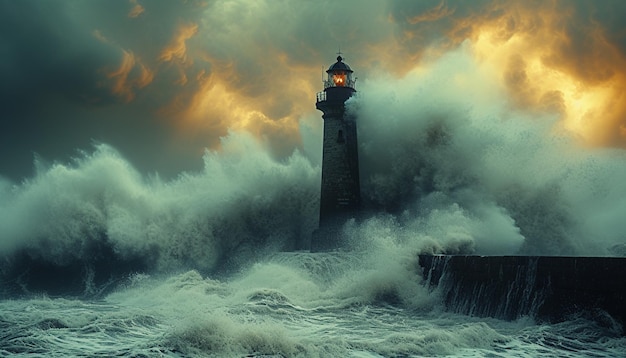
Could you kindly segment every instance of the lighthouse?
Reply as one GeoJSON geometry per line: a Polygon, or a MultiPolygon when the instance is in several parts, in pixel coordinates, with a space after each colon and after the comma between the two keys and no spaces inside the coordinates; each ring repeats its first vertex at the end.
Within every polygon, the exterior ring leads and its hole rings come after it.
{"type": "Polygon", "coordinates": [[[326,251],[338,248],[341,228],[346,221],[357,216],[361,204],[356,117],[346,111],[345,102],[356,93],[355,86],[355,80],[352,69],[344,62],[342,57],[338,56],[337,61],[328,68],[323,91],[317,94],[316,108],[323,112],[322,118],[324,122],[322,172],[320,202],[319,228],[312,237],[311,251],[326,251]]]}

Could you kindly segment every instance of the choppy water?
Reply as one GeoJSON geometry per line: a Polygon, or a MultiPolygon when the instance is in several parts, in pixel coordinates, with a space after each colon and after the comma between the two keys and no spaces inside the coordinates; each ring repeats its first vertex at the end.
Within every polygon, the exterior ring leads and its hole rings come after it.
{"type": "Polygon", "coordinates": [[[411,277],[409,273],[397,279],[364,268],[362,258],[358,260],[341,255],[296,253],[277,255],[230,277],[216,280],[191,271],[157,277],[138,275],[129,278],[116,290],[96,300],[42,297],[7,299],[0,302],[0,354],[8,356],[48,357],[52,356],[183,357],[193,356],[222,357],[270,356],[275,357],[421,357],[425,356],[488,357],[618,357],[626,355],[626,340],[616,328],[579,318],[557,324],[538,324],[528,317],[513,322],[453,314],[442,310],[435,291],[430,293],[418,283],[420,276],[411,277]]]}

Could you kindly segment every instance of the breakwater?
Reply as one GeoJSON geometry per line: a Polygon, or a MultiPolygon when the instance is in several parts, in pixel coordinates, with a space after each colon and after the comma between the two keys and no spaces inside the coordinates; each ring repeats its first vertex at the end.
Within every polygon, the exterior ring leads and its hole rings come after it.
{"type": "Polygon", "coordinates": [[[419,255],[419,261],[426,285],[440,294],[447,309],[459,313],[511,320],[528,315],[540,321],[556,322],[564,320],[573,315],[584,314],[592,318],[623,326],[626,319],[626,258],[592,257],[502,256],[475,256],[419,255]]]}

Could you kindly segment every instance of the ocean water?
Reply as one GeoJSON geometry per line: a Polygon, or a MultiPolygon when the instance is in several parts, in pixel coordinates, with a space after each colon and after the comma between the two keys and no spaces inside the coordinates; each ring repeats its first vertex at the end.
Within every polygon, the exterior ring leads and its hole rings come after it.
{"type": "Polygon", "coordinates": [[[410,72],[405,78],[362,81],[358,96],[346,104],[358,119],[362,192],[368,211],[363,219],[348,221],[343,228],[344,252],[305,253],[317,224],[319,205],[321,130],[302,125],[303,145],[288,158],[274,158],[260,139],[236,131],[223,138],[220,150],[205,152],[203,170],[165,180],[154,174],[140,173],[114,148],[102,143],[66,162],[35,161],[35,174],[19,183],[0,178],[0,355],[34,357],[96,356],[107,357],[420,357],[424,356],[491,357],[626,357],[626,342],[622,329],[609,318],[590,319],[583,314],[553,325],[524,316],[514,321],[459,315],[444,311],[438,293],[423,286],[417,254],[624,256],[626,150],[585,146],[559,126],[559,114],[539,114],[513,110],[495,81],[463,49],[445,55],[428,69],[410,72]]]}
{"type": "Polygon", "coordinates": [[[345,254],[286,253],[276,255],[228,278],[218,280],[190,271],[156,277],[140,274],[127,278],[109,293],[96,298],[85,299],[40,296],[0,301],[0,354],[7,356],[44,357],[55,356],[112,357],[186,357],[195,356],[218,357],[408,357],[438,356],[467,357],[620,357],[626,352],[626,339],[618,328],[578,317],[556,324],[541,324],[528,317],[510,321],[453,314],[444,311],[435,292],[429,293],[407,269],[401,280],[397,278],[399,266],[383,273],[366,268],[361,264],[369,259],[357,260],[345,254]]]}

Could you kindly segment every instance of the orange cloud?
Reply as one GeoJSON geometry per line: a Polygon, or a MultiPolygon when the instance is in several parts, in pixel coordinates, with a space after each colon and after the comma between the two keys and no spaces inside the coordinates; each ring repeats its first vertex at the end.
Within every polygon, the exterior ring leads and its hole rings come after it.
{"type": "Polygon", "coordinates": [[[166,62],[173,61],[175,60],[182,63],[187,62],[187,48],[186,41],[195,35],[198,30],[198,24],[181,24],[178,29],[172,40],[170,42],[161,52],[159,59],[166,62]]]}
{"type": "Polygon", "coordinates": [[[235,62],[219,60],[208,55],[204,60],[211,63],[211,73],[201,70],[194,76],[188,76],[198,88],[190,95],[184,91],[161,112],[177,120],[179,130],[187,135],[197,135],[204,134],[214,147],[219,144],[218,136],[226,134],[230,130],[250,132],[258,138],[264,139],[276,156],[289,155],[293,149],[301,144],[298,125],[300,116],[314,111],[315,94],[319,89],[313,87],[319,73],[319,69],[301,65],[292,64],[285,53],[278,52],[270,55],[262,78],[254,80],[257,83],[248,83],[245,74],[240,72],[235,62]],[[260,84],[263,88],[258,92],[255,86],[260,84]]]}
{"type": "Polygon", "coordinates": [[[454,10],[446,5],[445,1],[441,1],[438,5],[425,12],[413,17],[408,20],[411,24],[415,24],[420,22],[437,21],[442,19],[453,14],[454,10]]]}
{"type": "Polygon", "coordinates": [[[144,7],[139,4],[137,0],[129,0],[130,4],[135,6],[129,11],[128,16],[130,18],[136,18],[142,14],[145,10],[144,7]]]}
{"type": "Polygon", "coordinates": [[[121,97],[127,102],[132,100],[135,96],[135,89],[140,89],[146,86],[152,82],[154,75],[147,67],[138,61],[132,52],[123,50],[122,61],[119,68],[107,73],[107,77],[113,81],[112,90],[113,93],[121,97]]]}
{"type": "MultiPolygon", "coordinates": [[[[545,113],[555,113],[561,116],[563,127],[575,133],[592,145],[611,145],[626,146],[624,131],[626,127],[626,105],[623,100],[623,93],[626,86],[626,59],[616,46],[609,41],[607,31],[599,21],[582,22],[577,18],[572,4],[567,2],[542,2],[540,7],[534,2],[517,1],[504,4],[495,3],[488,10],[457,19],[448,31],[447,36],[454,44],[470,38],[477,59],[500,72],[501,79],[512,96],[515,104],[524,109],[545,113]]],[[[441,8],[435,14],[446,10],[441,8]]]]}

